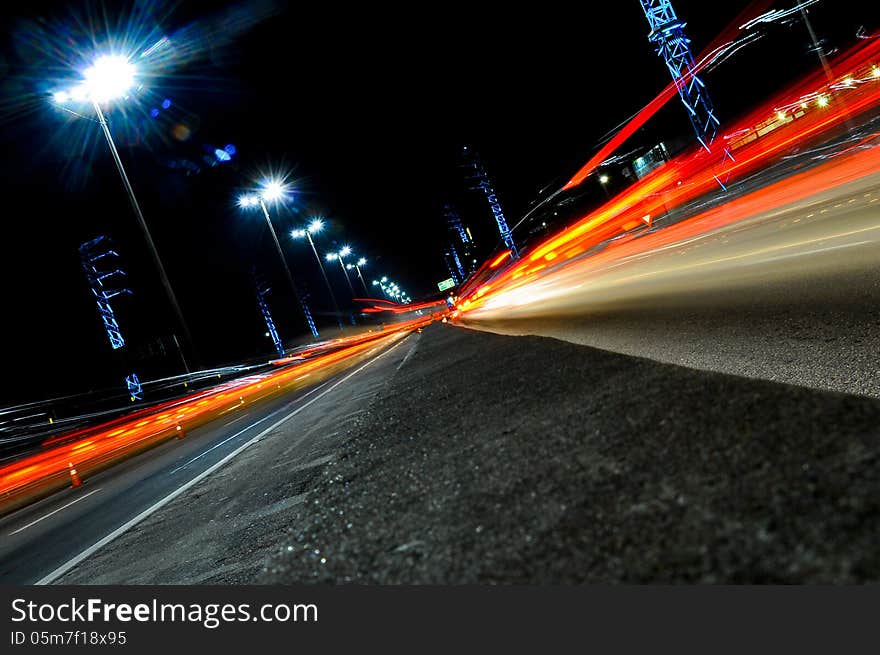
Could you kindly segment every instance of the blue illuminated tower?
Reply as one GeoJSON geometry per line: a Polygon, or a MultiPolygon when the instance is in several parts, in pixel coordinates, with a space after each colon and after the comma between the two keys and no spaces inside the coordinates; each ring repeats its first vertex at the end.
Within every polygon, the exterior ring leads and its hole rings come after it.
{"type": "Polygon", "coordinates": [[[460,271],[456,270],[451,252],[448,249],[444,254],[444,259],[451,278],[456,285],[460,284],[463,278],[463,276],[460,271]]]}
{"type": "Polygon", "coordinates": [[[455,245],[450,245],[450,254],[454,263],[461,282],[467,277],[457,251],[454,246],[455,245]]]}
{"type": "Polygon", "coordinates": [[[284,357],[285,351],[275,325],[265,297],[271,289],[263,279],[259,277],[255,268],[252,272],[257,295],[258,304],[265,322],[269,334],[278,353],[279,357],[284,357]]]}
{"type": "MultiPolygon", "coordinates": [[[[308,294],[304,293],[297,289],[297,293],[300,300],[301,306],[311,332],[315,339],[319,338],[319,333],[310,310],[307,303],[308,294]]],[[[352,323],[354,326],[354,319],[352,315],[352,323]]]]}
{"type": "Polygon", "coordinates": [[[695,63],[684,28],[687,24],[678,18],[670,0],[639,0],[651,29],[648,38],[657,47],[657,52],[665,61],[696,133],[698,140],[708,151],[716,134],[719,123],[704,83],[694,72],[695,63]]]}
{"type": "Polygon", "coordinates": [[[475,247],[474,241],[468,229],[464,226],[458,213],[452,205],[448,204],[443,207],[443,212],[448,228],[452,235],[452,241],[450,245],[450,254],[453,259],[461,281],[465,280],[469,274],[473,272],[476,267],[474,251],[475,247]],[[459,247],[462,251],[463,261],[459,255],[459,247]]]}
{"type": "Polygon", "coordinates": [[[446,220],[448,228],[452,231],[454,235],[458,237],[462,244],[469,244],[471,240],[467,231],[463,225],[460,217],[455,209],[452,205],[446,204],[443,209],[444,216],[446,220]]]}
{"type": "Polygon", "coordinates": [[[499,201],[486,171],[475,152],[471,152],[466,145],[463,150],[468,167],[473,169],[473,173],[469,177],[476,182],[473,189],[479,189],[483,191],[497,224],[501,238],[504,244],[511,252],[513,258],[518,258],[518,253],[512,235],[505,218],[499,201]]]}
{"type": "MultiPolygon", "coordinates": [[[[112,306],[109,302],[111,298],[121,294],[131,294],[130,290],[113,283],[126,274],[112,263],[112,258],[119,258],[118,254],[112,247],[108,238],[102,235],[90,241],[82,243],[79,248],[80,259],[112,349],[118,350],[124,347],[126,343],[123,337],[112,306]]],[[[132,373],[125,378],[126,386],[132,401],[143,399],[143,389],[136,373],[132,373]]]]}

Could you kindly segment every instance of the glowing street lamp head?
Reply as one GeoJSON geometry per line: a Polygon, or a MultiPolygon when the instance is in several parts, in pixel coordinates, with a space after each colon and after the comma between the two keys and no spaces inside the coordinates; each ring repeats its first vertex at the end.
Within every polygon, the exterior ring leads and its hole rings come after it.
{"type": "Polygon", "coordinates": [[[291,232],[291,236],[294,238],[302,238],[306,236],[306,231],[301,229],[298,229],[291,232]]]}
{"type": "MultiPolygon", "coordinates": [[[[96,102],[105,102],[123,96],[133,87],[135,82],[136,68],[127,58],[119,55],[104,55],[97,58],[94,62],[83,74],[85,79],[83,87],[90,99],[96,102]]],[[[71,92],[71,98],[76,96],[71,92]]]]}
{"type": "Polygon", "coordinates": [[[604,174],[601,174],[599,178],[599,182],[604,185],[608,183],[610,179],[608,175],[604,174]]]}
{"type": "Polygon", "coordinates": [[[317,233],[323,229],[323,221],[319,219],[313,219],[309,224],[307,229],[311,233],[317,233]]]}
{"type": "Polygon", "coordinates": [[[243,208],[249,208],[258,204],[259,200],[255,195],[249,194],[244,194],[239,197],[238,202],[239,206],[243,208]]]}
{"type": "Polygon", "coordinates": [[[276,180],[270,179],[263,183],[260,195],[264,200],[271,201],[279,200],[284,195],[285,191],[284,186],[276,180]]]}
{"type": "Polygon", "coordinates": [[[388,280],[388,278],[386,277],[382,277],[381,280],[382,283],[386,283],[388,280]]]}
{"type": "Polygon", "coordinates": [[[333,261],[337,259],[338,257],[337,253],[327,253],[324,258],[328,261],[333,261]]]}
{"type": "Polygon", "coordinates": [[[82,83],[72,88],[67,95],[68,95],[69,99],[77,102],[81,102],[86,101],[89,97],[89,91],[85,83],[82,83]]]}
{"type": "Polygon", "coordinates": [[[354,268],[355,267],[351,264],[347,264],[346,267],[347,270],[350,270],[354,268]]]}
{"type": "Polygon", "coordinates": [[[339,256],[342,257],[348,256],[352,252],[350,247],[348,246],[344,246],[339,253],[339,256]]]}

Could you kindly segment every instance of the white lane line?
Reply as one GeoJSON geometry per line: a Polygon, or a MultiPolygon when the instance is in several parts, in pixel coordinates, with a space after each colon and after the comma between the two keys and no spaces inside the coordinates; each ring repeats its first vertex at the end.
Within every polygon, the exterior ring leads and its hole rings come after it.
{"type": "Polygon", "coordinates": [[[399,371],[407,361],[417,348],[419,342],[416,340],[411,348],[404,357],[398,366],[396,370],[399,371]]]}
{"type": "Polygon", "coordinates": [[[223,427],[228,427],[234,424],[235,423],[247,418],[247,414],[240,416],[225,424],[223,427]]]}
{"type": "Polygon", "coordinates": [[[225,464],[274,429],[329,393],[355,375],[394,350],[407,339],[403,339],[396,344],[373,358],[335,383],[324,391],[286,416],[277,421],[204,471],[122,525],[100,540],[34,583],[36,585],[45,585],[50,584],[101,548],[111,542],[192,487],[225,464]]]}
{"type": "MultiPolygon", "coordinates": [[[[285,408],[280,409],[257,421],[224,440],[218,443],[170,472],[168,475],[172,475],[212,451],[260,424],[271,418],[288,407],[289,403],[285,408]]],[[[300,401],[324,387],[328,383],[324,383],[299,397],[295,402],[300,401]]]]}
{"type": "Polygon", "coordinates": [[[14,531],[9,533],[8,536],[14,535],[32,526],[66,508],[76,503],[101,490],[100,488],[91,491],[41,517],[14,531]]]}

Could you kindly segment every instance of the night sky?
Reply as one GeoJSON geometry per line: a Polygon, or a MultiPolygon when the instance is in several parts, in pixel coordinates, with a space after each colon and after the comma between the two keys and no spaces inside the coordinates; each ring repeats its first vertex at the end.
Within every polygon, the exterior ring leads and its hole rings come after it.
{"type": "MultiPolygon", "coordinates": [[[[332,336],[329,301],[311,251],[287,235],[316,213],[328,220],[317,242],[322,252],[347,244],[368,260],[367,281],[388,274],[415,298],[435,293],[437,282],[449,276],[441,255],[447,238],[441,207],[454,203],[486,256],[497,246],[497,232],[484,199],[466,187],[460,154],[463,144],[477,149],[490,173],[511,225],[517,221],[546,185],[560,186],[594,151],[602,135],[647,103],[670,79],[646,38],[647,25],[637,0],[600,4],[549,2],[519,8],[510,3],[448,3],[404,9],[366,5],[360,9],[325,3],[259,2],[29,2],[3,8],[4,33],[0,59],[0,136],[5,154],[2,179],[5,205],[2,246],[3,326],[1,405],[118,385],[122,371],[135,369],[146,378],[180,371],[177,362],[160,351],[177,328],[99,128],[85,107],[77,117],[52,104],[49,93],[72,78],[63,58],[88,49],[90,31],[99,44],[109,31],[168,37],[176,55],[144,82],[144,89],[127,104],[110,105],[108,118],[132,183],[191,330],[199,363],[208,367],[272,354],[249,277],[254,265],[273,287],[268,299],[283,338],[289,342],[304,331],[262,216],[238,209],[234,199],[268,171],[286,174],[294,195],[272,215],[295,276],[306,292],[324,336],[332,336]],[[132,294],[113,302],[128,345],[126,360],[111,352],[78,260],[77,245],[102,233],[113,239],[132,294]],[[213,150],[234,144],[232,161],[218,163],[213,150]]],[[[802,24],[768,28],[766,38],[707,76],[720,117],[731,117],[817,64],[802,24]]],[[[817,4],[810,12],[827,48],[854,43],[858,26],[876,30],[877,19],[854,1],[817,4]]],[[[697,52],[748,3],[741,1],[677,0],[697,52]]],[[[672,103],[636,141],[647,145],[690,134],[681,105],[672,103]]],[[[327,268],[339,299],[349,297],[339,266],[327,268]]]]}

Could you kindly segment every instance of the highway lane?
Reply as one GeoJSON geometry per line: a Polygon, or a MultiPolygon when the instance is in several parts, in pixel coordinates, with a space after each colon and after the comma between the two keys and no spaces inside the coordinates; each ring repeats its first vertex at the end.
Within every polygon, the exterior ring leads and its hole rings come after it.
{"type": "Polygon", "coordinates": [[[33,584],[41,580],[119,529],[217,466],[233,453],[279,423],[288,420],[333,390],[345,384],[367,364],[388,351],[377,346],[348,367],[319,382],[263,404],[232,409],[223,417],[203,427],[188,431],[183,440],[172,440],[103,472],[88,478],[81,487],[67,489],[0,519],[0,584],[33,584]]]}
{"type": "Polygon", "coordinates": [[[477,311],[465,313],[460,320],[466,325],[512,335],[543,335],[628,354],[692,367],[880,398],[880,328],[880,175],[873,174],[795,202],[713,229],[689,232],[680,224],[669,229],[682,229],[681,234],[667,239],[672,232],[664,228],[627,243],[615,244],[571,267],[549,273],[530,284],[502,295],[477,311]]]}

